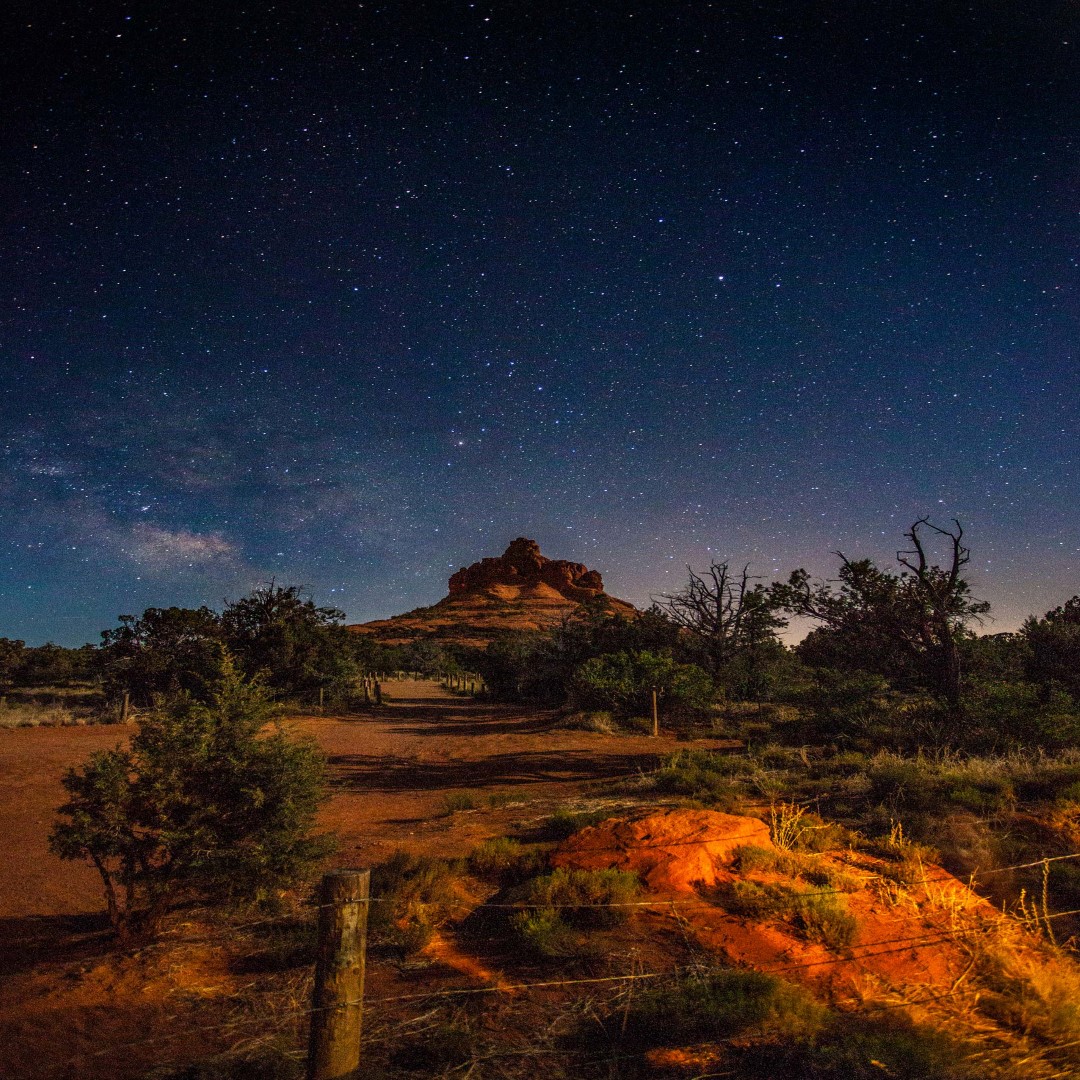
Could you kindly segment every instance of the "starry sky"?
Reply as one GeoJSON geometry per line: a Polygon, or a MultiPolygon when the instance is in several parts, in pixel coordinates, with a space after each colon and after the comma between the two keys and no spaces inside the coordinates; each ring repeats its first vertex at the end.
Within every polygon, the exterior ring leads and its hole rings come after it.
{"type": "Polygon", "coordinates": [[[220,604],[267,580],[300,584],[360,622],[439,599],[449,572],[528,535],[548,554],[601,569],[609,591],[641,605],[714,557],[748,562],[768,579],[801,564],[822,575],[836,568],[832,550],[890,561],[915,518],[961,519],[973,551],[969,577],[1004,631],[1080,591],[1080,371],[1078,364],[1080,9],[1070,0],[724,2],[547,0],[271,3],[17,3],[5,14],[0,161],[0,635],[77,645],[145,606],[220,604]]]}

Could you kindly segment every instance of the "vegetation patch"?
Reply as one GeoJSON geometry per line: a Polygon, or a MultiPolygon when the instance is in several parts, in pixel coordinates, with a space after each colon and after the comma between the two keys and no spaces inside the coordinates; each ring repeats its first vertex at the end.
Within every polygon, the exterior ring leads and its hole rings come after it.
{"type": "Polygon", "coordinates": [[[568,957],[589,955],[596,951],[595,943],[590,942],[589,934],[593,931],[611,928],[629,920],[640,891],[640,883],[635,874],[617,870],[584,870],[559,868],[552,872],[529,880],[518,892],[523,908],[512,917],[511,926],[517,936],[533,953],[546,957],[568,957]]]}
{"type": "Polygon", "coordinates": [[[483,842],[470,853],[467,860],[469,871],[479,877],[504,882],[518,880],[539,872],[546,860],[545,854],[535,848],[525,846],[518,841],[507,837],[496,837],[483,842]]]}
{"type": "Polygon", "coordinates": [[[443,816],[451,816],[455,813],[472,810],[476,808],[475,798],[468,792],[452,792],[443,797],[443,816]]]}
{"type": "Polygon", "coordinates": [[[746,789],[734,780],[735,775],[746,768],[745,759],[706,751],[686,750],[674,754],[653,776],[653,782],[658,791],[687,797],[706,807],[726,812],[736,812],[742,802],[746,789]]]}
{"type": "Polygon", "coordinates": [[[564,840],[585,828],[600,823],[613,815],[610,808],[590,810],[576,810],[560,807],[545,822],[543,832],[545,837],[552,840],[564,840]]]}
{"type": "Polygon", "coordinates": [[[798,895],[794,907],[794,918],[796,927],[807,940],[821,944],[833,950],[843,950],[851,945],[857,929],[857,920],[846,907],[842,899],[831,892],[807,892],[798,895]]]}
{"type": "Polygon", "coordinates": [[[769,974],[750,970],[721,969],[699,976],[686,977],[666,986],[645,991],[635,997],[627,1013],[626,1032],[628,1040],[635,1043],[677,1045],[689,1042],[738,1036],[799,1032],[808,1036],[819,1030],[827,1019],[828,1011],[802,988],[769,974]]]}
{"type": "Polygon", "coordinates": [[[374,943],[399,949],[407,955],[418,951],[428,944],[437,928],[448,920],[458,899],[457,887],[463,877],[460,864],[445,860],[398,851],[372,869],[371,880],[372,901],[369,917],[369,931],[374,943]]]}

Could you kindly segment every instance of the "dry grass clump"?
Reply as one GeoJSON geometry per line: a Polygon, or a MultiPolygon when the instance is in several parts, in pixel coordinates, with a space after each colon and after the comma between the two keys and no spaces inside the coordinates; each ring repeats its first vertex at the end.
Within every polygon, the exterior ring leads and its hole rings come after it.
{"type": "Polygon", "coordinates": [[[590,938],[593,931],[610,928],[628,921],[640,892],[640,882],[634,874],[612,869],[586,870],[558,868],[551,873],[533,878],[519,891],[523,908],[511,918],[511,927],[521,942],[534,954],[548,958],[569,958],[595,955],[599,950],[599,944],[590,938]]]}
{"type": "Polygon", "coordinates": [[[546,861],[544,853],[534,848],[526,847],[516,840],[506,837],[496,837],[485,841],[476,847],[467,858],[468,869],[476,876],[501,882],[519,880],[529,875],[538,873],[546,861]]]}
{"type": "Polygon", "coordinates": [[[460,864],[445,860],[398,851],[372,869],[369,929],[374,943],[396,948],[407,954],[417,952],[430,941],[436,929],[448,920],[458,899],[457,888],[463,876],[460,864]]]}
{"type": "Polygon", "coordinates": [[[751,970],[722,969],[676,980],[671,984],[636,995],[626,1014],[625,1030],[629,1041],[640,1044],[678,1044],[708,1039],[797,1032],[809,1036],[821,1029],[828,1017],[828,1010],[801,987],[771,975],[751,970]]]}
{"type": "Polygon", "coordinates": [[[41,726],[74,726],[88,724],[91,720],[87,715],[77,712],[64,704],[27,702],[12,703],[0,698],[0,728],[36,727],[41,726]]]}

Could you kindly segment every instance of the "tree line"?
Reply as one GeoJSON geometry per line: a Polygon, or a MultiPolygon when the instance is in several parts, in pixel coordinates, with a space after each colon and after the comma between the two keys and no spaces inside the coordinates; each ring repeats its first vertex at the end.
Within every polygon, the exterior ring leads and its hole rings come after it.
{"type": "MultiPolygon", "coordinates": [[[[893,569],[839,553],[836,579],[815,582],[803,568],[769,584],[726,561],[716,561],[635,618],[614,614],[601,597],[547,632],[505,634],[478,652],[426,640],[395,649],[347,631],[338,609],[318,606],[297,587],[269,583],[216,613],[208,608],[151,608],[104,632],[101,647],[75,650],[66,670],[97,674],[112,695],[123,693],[141,707],[131,739],[67,772],[62,782],[68,796],[51,836],[52,850],[62,858],[88,860],[101,874],[109,915],[121,938],[152,932],[179,902],[271,899],[281,887],[304,880],[333,843],[315,831],[315,813],[325,794],[324,761],[312,739],[297,738],[275,723],[281,700],[349,687],[363,671],[400,669],[446,672],[459,665],[482,673],[493,697],[548,706],[604,711],[617,722],[644,715],[655,693],[667,725],[693,725],[738,702],[774,703],[770,740],[871,750],[890,745],[914,749],[933,744],[969,750],[1074,746],[1080,739],[1080,595],[1025,623],[1017,633],[977,635],[990,606],[973,596],[963,572],[971,558],[961,527],[941,528],[922,518],[910,527],[893,569]],[[789,648],[780,636],[795,617],[814,626],[801,643],[789,648]],[[946,557],[936,563],[929,549],[935,540],[946,557]]],[[[64,669],[55,645],[28,651],[22,643],[0,638],[0,677],[10,680],[64,669]]]]}
{"type": "Polygon", "coordinates": [[[662,595],[639,619],[613,617],[601,604],[576,615],[551,632],[514,635],[494,642],[475,663],[497,696],[547,705],[610,709],[623,716],[644,713],[651,689],[658,689],[670,718],[690,722],[724,701],[770,702],[792,706],[801,718],[790,736],[815,740],[857,738],[879,745],[922,740],[972,749],[1004,745],[1066,746],[1080,739],[1080,595],[1040,617],[1030,616],[1017,633],[978,634],[988,621],[990,605],[974,596],[964,571],[971,557],[959,521],[945,529],[923,517],[910,526],[893,568],[836,552],[837,572],[833,580],[815,580],[802,568],[773,583],[754,578],[749,567],[716,560],[702,573],[689,568],[687,584],[678,592],[662,595]],[[780,637],[795,618],[812,627],[800,643],[789,648],[780,637]]]}

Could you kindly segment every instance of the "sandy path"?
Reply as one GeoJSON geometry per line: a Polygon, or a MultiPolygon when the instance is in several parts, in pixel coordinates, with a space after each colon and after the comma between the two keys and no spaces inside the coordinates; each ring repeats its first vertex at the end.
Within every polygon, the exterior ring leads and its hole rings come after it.
{"type": "Polygon", "coordinates": [[[437,854],[458,854],[516,821],[533,820],[580,793],[605,794],[603,781],[653,767],[658,757],[682,745],[670,737],[620,736],[553,729],[551,715],[509,707],[477,703],[451,695],[432,683],[386,683],[384,710],[376,716],[354,719],[308,718],[295,722],[296,730],[315,735],[329,758],[334,794],[322,818],[338,835],[341,846],[337,862],[365,865],[384,857],[387,851],[400,846],[437,854]],[[475,810],[447,814],[447,797],[471,796],[475,810]],[[507,805],[490,808],[491,795],[507,805]]]}

